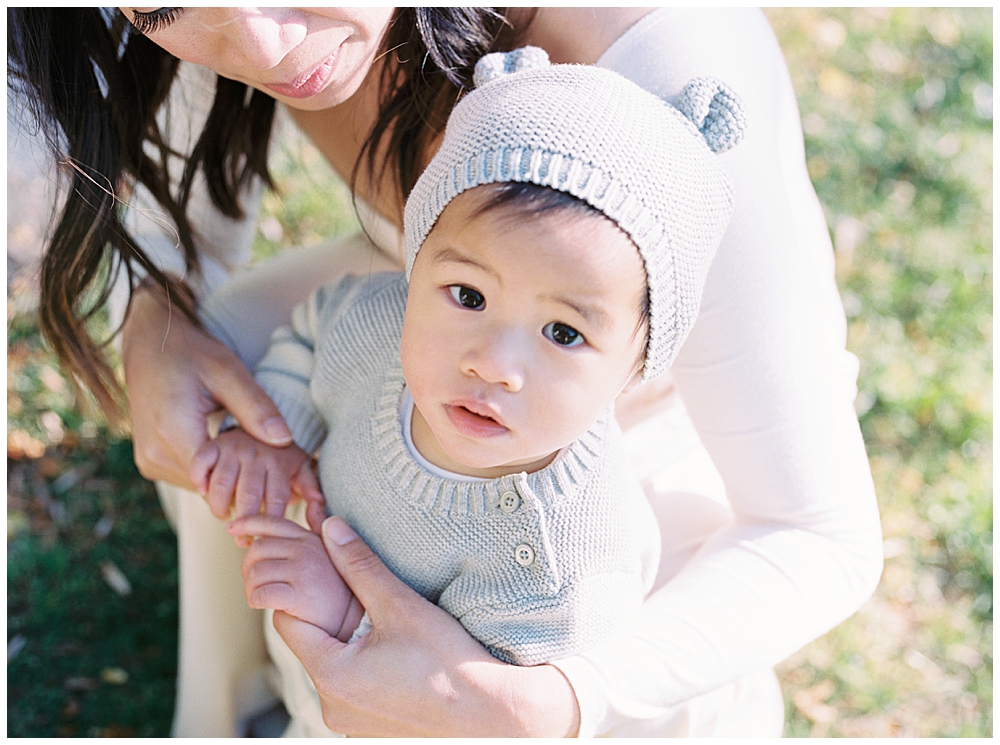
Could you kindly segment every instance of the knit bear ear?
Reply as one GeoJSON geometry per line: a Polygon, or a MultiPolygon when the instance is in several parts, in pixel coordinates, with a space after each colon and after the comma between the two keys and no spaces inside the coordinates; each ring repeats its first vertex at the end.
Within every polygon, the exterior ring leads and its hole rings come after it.
{"type": "Polygon", "coordinates": [[[527,46],[508,52],[497,52],[486,55],[477,62],[474,72],[474,84],[477,88],[497,78],[524,70],[548,67],[550,63],[548,55],[542,48],[527,46]]]}
{"type": "Polygon", "coordinates": [[[675,106],[682,114],[694,123],[712,151],[716,153],[723,153],[735,146],[744,138],[746,127],[746,114],[742,104],[737,95],[727,86],[717,79],[705,77],[693,79],[683,87],[675,106]]]}

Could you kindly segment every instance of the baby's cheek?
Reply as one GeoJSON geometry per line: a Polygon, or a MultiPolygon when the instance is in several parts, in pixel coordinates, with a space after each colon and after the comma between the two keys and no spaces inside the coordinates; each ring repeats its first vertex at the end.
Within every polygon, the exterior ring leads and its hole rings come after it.
{"type": "Polygon", "coordinates": [[[546,400],[543,411],[532,412],[537,423],[546,422],[544,429],[547,441],[546,445],[553,450],[558,450],[573,442],[585,433],[593,424],[600,412],[593,405],[593,392],[581,392],[579,396],[563,395],[552,395],[546,400]]]}

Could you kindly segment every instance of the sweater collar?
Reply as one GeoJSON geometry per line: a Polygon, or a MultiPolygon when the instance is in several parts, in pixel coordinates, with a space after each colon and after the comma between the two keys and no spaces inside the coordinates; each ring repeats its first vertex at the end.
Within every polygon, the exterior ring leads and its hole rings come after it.
{"type": "Polygon", "coordinates": [[[530,474],[522,472],[477,482],[452,480],[430,473],[415,461],[404,443],[400,425],[399,408],[405,383],[401,370],[397,368],[386,377],[378,398],[372,424],[376,448],[388,478],[408,501],[436,511],[452,514],[484,514],[493,510],[499,503],[501,493],[514,490],[524,497],[531,494],[545,507],[573,498],[585,486],[602,454],[612,416],[611,408],[582,436],[559,454],[554,461],[544,468],[530,474]]]}

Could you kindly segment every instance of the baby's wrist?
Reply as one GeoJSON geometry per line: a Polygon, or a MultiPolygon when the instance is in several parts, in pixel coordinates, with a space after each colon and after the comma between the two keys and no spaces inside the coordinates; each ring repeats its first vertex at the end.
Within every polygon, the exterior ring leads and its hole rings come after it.
{"type": "Polygon", "coordinates": [[[363,632],[362,637],[370,628],[370,621],[367,621],[364,608],[352,593],[346,610],[342,619],[339,630],[330,634],[343,643],[348,643],[354,640],[355,635],[359,630],[363,632]]]}

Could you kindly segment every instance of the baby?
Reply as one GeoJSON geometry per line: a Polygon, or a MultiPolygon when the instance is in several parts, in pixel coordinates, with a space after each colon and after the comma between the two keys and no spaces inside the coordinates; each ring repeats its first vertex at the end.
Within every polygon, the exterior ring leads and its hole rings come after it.
{"type": "Polygon", "coordinates": [[[619,393],[668,369],[694,322],[709,265],[732,211],[732,189],[716,156],[742,137],[742,110],[732,94],[716,80],[692,80],[673,107],[612,72],[591,66],[550,65],[543,51],[531,47],[485,57],[476,68],[476,87],[455,107],[439,150],[413,190],[405,207],[406,273],[351,277],[317,291],[275,335],[255,377],[278,405],[295,436],[295,445],[279,450],[260,444],[238,429],[226,430],[195,457],[191,476],[211,501],[235,505],[231,534],[256,541],[246,589],[252,606],[284,610],[346,642],[366,632],[362,609],[330,563],[318,535],[282,518],[291,487],[306,496],[314,531],[323,517],[308,461],[316,449],[326,510],[344,519],[403,581],[453,615],[499,659],[526,666],[580,653],[623,625],[637,612],[658,568],[659,542],[655,518],[625,458],[612,407],[619,393]]]}

